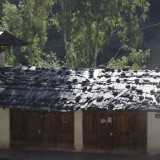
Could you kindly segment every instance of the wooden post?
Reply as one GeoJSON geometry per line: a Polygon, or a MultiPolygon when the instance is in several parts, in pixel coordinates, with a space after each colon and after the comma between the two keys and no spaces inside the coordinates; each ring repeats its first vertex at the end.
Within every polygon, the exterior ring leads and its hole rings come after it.
{"type": "Polygon", "coordinates": [[[5,51],[2,50],[0,46],[0,67],[5,67],[5,51]]]}

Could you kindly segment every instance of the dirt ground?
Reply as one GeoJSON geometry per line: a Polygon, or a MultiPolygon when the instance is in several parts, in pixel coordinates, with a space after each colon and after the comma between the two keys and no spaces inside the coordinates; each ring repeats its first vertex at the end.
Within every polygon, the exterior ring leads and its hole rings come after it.
{"type": "Polygon", "coordinates": [[[84,153],[68,152],[50,151],[38,151],[20,150],[0,150],[0,160],[160,160],[160,155],[122,155],[114,154],[116,155],[111,154],[97,153],[84,153]]]}

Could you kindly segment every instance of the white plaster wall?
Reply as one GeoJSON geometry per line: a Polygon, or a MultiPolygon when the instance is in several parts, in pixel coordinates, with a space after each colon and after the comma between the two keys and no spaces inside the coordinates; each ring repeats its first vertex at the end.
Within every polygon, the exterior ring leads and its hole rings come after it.
{"type": "Polygon", "coordinates": [[[0,108],[0,149],[8,149],[10,146],[10,116],[9,109],[4,109],[0,108]]]}
{"type": "Polygon", "coordinates": [[[0,53],[0,67],[4,67],[5,65],[5,52],[4,51],[0,53]]]}
{"type": "MultiPolygon", "coordinates": [[[[155,117],[156,112],[148,112],[148,116],[147,129],[147,152],[150,154],[160,154],[160,119],[156,118],[155,117]]],[[[159,114],[160,114],[160,113],[156,113],[159,114]]]]}
{"type": "Polygon", "coordinates": [[[83,112],[81,111],[75,111],[74,114],[74,145],[75,151],[79,152],[82,151],[83,147],[83,112]]]}

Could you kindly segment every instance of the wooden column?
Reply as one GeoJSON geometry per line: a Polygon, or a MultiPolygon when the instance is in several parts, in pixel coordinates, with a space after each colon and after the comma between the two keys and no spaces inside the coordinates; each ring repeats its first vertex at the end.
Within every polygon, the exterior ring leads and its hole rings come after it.
{"type": "Polygon", "coordinates": [[[0,67],[5,67],[5,51],[2,51],[0,46],[0,67]]]}

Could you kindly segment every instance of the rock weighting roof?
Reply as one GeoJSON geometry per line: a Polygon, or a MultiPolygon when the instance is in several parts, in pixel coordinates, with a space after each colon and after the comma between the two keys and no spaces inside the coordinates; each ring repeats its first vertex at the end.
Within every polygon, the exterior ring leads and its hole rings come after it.
{"type": "Polygon", "coordinates": [[[130,71],[127,68],[122,70],[116,70],[108,68],[102,69],[81,69],[59,68],[60,69],[50,68],[48,69],[36,67],[30,67],[10,68],[2,67],[0,70],[0,108],[12,108],[26,110],[33,110],[56,111],[66,112],[67,111],[74,111],[82,109],[87,110],[93,107],[106,110],[108,111],[113,110],[153,110],[160,111],[160,74],[159,69],[153,70],[130,71]]]}

